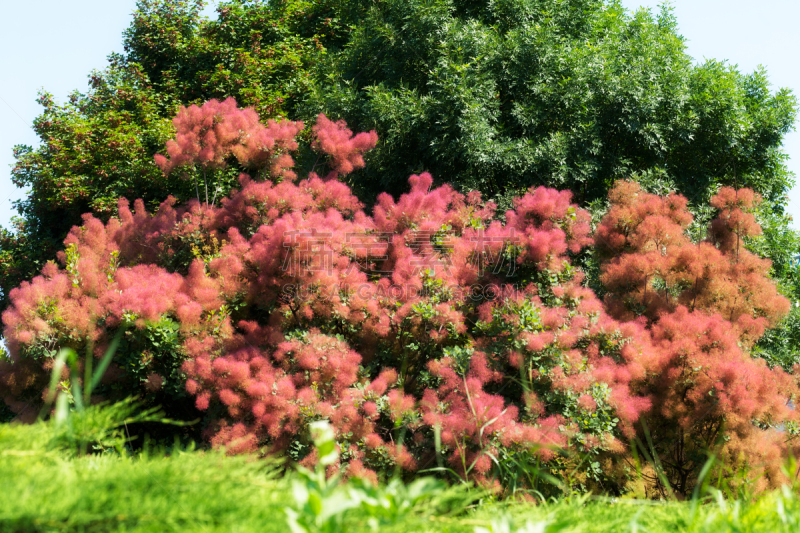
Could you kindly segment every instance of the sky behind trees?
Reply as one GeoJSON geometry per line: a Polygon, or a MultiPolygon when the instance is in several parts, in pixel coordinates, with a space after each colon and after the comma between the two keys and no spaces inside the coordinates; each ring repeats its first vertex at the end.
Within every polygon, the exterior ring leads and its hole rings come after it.
{"type": "MultiPolygon", "coordinates": [[[[4,52],[0,57],[0,155],[0,224],[7,227],[14,213],[12,201],[24,197],[24,192],[13,185],[10,179],[10,166],[14,161],[11,148],[16,144],[38,145],[38,139],[29,126],[42,109],[36,102],[37,91],[42,87],[51,93],[62,103],[74,89],[85,91],[90,70],[104,68],[107,56],[111,51],[122,52],[122,33],[129,23],[136,0],[74,0],[68,3],[51,0],[5,3],[0,24],[0,46],[4,52]]],[[[751,72],[760,64],[765,65],[774,87],[788,87],[800,94],[800,65],[796,53],[800,46],[800,35],[794,26],[800,17],[800,3],[795,0],[761,0],[755,8],[752,0],[676,0],[673,4],[681,34],[687,39],[688,53],[698,61],[708,58],[723,59],[738,65],[741,71],[751,72]]],[[[791,157],[789,169],[800,175],[800,134],[793,132],[787,136],[785,148],[791,157]]],[[[790,211],[795,217],[795,227],[800,228],[800,186],[796,186],[790,195],[790,211]]],[[[622,4],[631,11],[643,7],[658,9],[659,0],[623,0],[622,4]]],[[[214,15],[214,1],[206,9],[207,15],[214,15]]]]}

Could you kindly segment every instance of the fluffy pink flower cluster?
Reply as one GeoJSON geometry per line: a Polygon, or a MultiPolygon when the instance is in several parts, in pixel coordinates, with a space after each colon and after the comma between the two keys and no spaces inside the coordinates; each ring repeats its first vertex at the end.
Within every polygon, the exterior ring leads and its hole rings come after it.
{"type": "Polygon", "coordinates": [[[241,151],[251,135],[264,127],[260,124],[257,113],[250,109],[239,109],[234,99],[230,98],[222,102],[212,99],[201,106],[193,105],[187,108],[181,108],[173,121],[176,132],[176,138],[167,142],[167,151],[169,159],[160,154],[155,156],[156,163],[166,172],[185,165],[222,166],[234,147],[241,151]]]}
{"type": "Polygon", "coordinates": [[[312,147],[330,157],[330,172],[324,179],[328,180],[349,174],[355,170],[364,167],[363,153],[374,148],[378,141],[378,137],[375,131],[361,132],[354,136],[351,130],[347,129],[344,121],[332,122],[325,115],[320,114],[313,129],[315,137],[312,147]]]}
{"type": "MultiPolygon", "coordinates": [[[[134,252],[140,247],[131,237],[131,227],[136,220],[122,202],[121,207],[122,222],[113,218],[107,225],[87,214],[83,226],[72,231],[65,241],[67,251],[59,255],[66,268],[62,269],[51,263],[46,264],[41,275],[13,290],[10,295],[15,303],[2,315],[11,361],[0,364],[0,380],[3,384],[3,399],[16,410],[22,419],[29,420],[39,411],[42,391],[41,386],[58,347],[70,347],[82,352],[87,345],[94,347],[94,357],[100,357],[104,353],[114,332],[123,323],[141,328],[166,316],[175,317],[180,324],[182,332],[186,337],[208,334],[209,322],[200,318],[222,307],[224,302],[215,288],[209,289],[209,280],[200,261],[193,263],[185,276],[169,272],[153,263],[124,262],[119,258],[142,257],[134,252]],[[32,372],[29,366],[21,363],[37,356],[41,359],[38,372],[32,372]]],[[[111,378],[118,377],[124,371],[114,365],[108,374],[111,378]]],[[[165,221],[147,217],[146,227],[165,221]]],[[[217,333],[230,334],[230,327],[226,324],[217,333]]],[[[149,380],[153,383],[163,379],[160,375],[149,380]]],[[[142,220],[140,209],[138,220],[142,220]]]]}

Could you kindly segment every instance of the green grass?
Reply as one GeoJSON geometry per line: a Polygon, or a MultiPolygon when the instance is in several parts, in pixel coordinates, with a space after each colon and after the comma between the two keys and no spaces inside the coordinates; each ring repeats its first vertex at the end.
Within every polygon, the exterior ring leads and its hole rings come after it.
{"type": "Polygon", "coordinates": [[[727,532],[767,531],[776,533],[800,531],[800,498],[790,490],[772,492],[751,503],[711,497],[704,503],[595,500],[573,497],[553,503],[537,505],[491,501],[475,490],[458,487],[447,489],[434,480],[410,486],[395,484],[374,489],[354,484],[328,485],[310,473],[279,476],[274,463],[240,457],[226,457],[214,452],[184,451],[169,453],[142,453],[132,457],[114,451],[84,456],[52,423],[38,423],[30,426],[0,425],[0,531],[151,532],[288,532],[287,508],[308,519],[313,531],[392,532],[506,532],[667,532],[672,531],[727,532]],[[299,501],[316,501],[329,517],[316,522],[315,505],[299,506],[299,501]]]}

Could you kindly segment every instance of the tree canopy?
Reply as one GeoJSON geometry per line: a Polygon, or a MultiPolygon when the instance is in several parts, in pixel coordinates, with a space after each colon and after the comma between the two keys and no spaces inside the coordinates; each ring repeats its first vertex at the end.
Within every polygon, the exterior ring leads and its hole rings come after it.
{"type": "Polygon", "coordinates": [[[724,62],[711,60],[697,64],[688,56],[674,17],[666,6],[655,18],[647,10],[629,14],[617,2],[598,0],[507,0],[492,2],[468,0],[387,0],[371,5],[343,51],[328,58],[324,83],[318,83],[308,105],[314,110],[345,119],[356,129],[376,129],[383,138],[357,188],[398,191],[409,173],[426,169],[438,180],[453,183],[465,190],[480,190],[498,201],[536,184],[573,189],[580,203],[602,198],[614,180],[638,176],[651,184],[678,191],[696,203],[703,203],[721,183],[751,187],[773,203],[781,203],[791,181],[780,146],[785,133],[793,127],[797,100],[787,88],[772,92],[764,69],[746,75],[724,62]]]}

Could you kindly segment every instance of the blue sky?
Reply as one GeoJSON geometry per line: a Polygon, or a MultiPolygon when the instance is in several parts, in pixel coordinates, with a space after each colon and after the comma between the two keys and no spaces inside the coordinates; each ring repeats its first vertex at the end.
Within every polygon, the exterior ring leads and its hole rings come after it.
{"type": "MultiPolygon", "coordinates": [[[[12,149],[15,144],[38,145],[38,138],[29,126],[42,109],[36,102],[37,92],[41,87],[52,93],[58,102],[63,102],[73,90],[86,91],[89,73],[94,69],[103,69],[107,63],[106,57],[112,52],[122,52],[122,33],[127,28],[137,0],[38,0],[18,1],[4,0],[0,19],[0,97],[0,225],[8,227],[11,217],[15,214],[11,202],[24,196],[24,192],[13,185],[10,178],[10,169],[13,162],[12,149]]],[[[209,15],[215,14],[211,5],[206,10],[209,15]]]]}
{"type": "MultiPolygon", "coordinates": [[[[13,212],[11,202],[25,194],[10,182],[10,166],[13,162],[12,147],[16,144],[36,145],[38,140],[29,126],[41,109],[35,101],[38,89],[44,88],[62,102],[75,89],[86,90],[87,76],[93,69],[103,69],[110,51],[122,52],[121,36],[135,7],[135,0],[31,0],[27,2],[4,2],[0,28],[0,89],[0,224],[7,227],[13,212]]],[[[687,39],[688,53],[698,61],[708,58],[727,60],[746,72],[751,72],[760,64],[765,64],[774,87],[789,87],[800,95],[800,32],[796,29],[800,16],[800,0],[675,0],[673,4],[681,33],[687,39]]],[[[789,168],[800,176],[800,133],[790,133],[784,146],[790,157],[789,168]]],[[[800,187],[795,187],[790,196],[790,209],[796,220],[796,227],[800,228],[800,187]]],[[[623,6],[633,10],[641,7],[658,8],[659,0],[622,0],[623,6]]],[[[205,10],[212,15],[213,5],[205,10]]]]}

